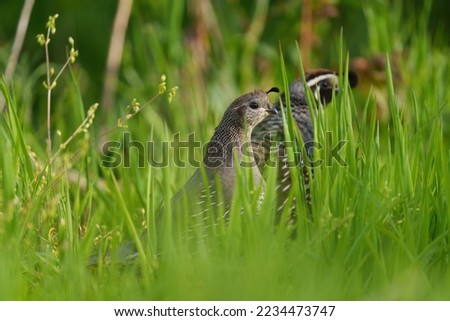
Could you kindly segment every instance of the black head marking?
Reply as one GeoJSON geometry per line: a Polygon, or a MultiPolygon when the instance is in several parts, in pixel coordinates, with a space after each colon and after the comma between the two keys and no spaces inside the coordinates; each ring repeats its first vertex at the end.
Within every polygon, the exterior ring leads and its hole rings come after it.
{"type": "Polygon", "coordinates": [[[278,87],[273,87],[267,91],[266,90],[266,94],[268,94],[272,92],[274,92],[279,93],[280,91],[278,87]]]}

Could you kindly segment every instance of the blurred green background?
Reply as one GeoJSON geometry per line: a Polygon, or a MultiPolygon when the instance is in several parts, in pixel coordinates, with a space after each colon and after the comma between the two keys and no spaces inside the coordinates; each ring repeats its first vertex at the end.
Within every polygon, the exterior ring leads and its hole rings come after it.
{"type": "MultiPolygon", "coordinates": [[[[447,201],[450,188],[450,90],[450,26],[448,1],[331,0],[279,1],[198,0],[136,1],[31,1],[1,0],[0,5],[0,71],[7,69],[18,23],[29,21],[20,14],[24,3],[34,4],[15,69],[0,89],[10,103],[2,112],[0,128],[0,299],[62,300],[179,299],[361,300],[450,299],[450,208],[447,201]],[[108,139],[120,140],[123,132],[132,132],[132,138],[141,142],[172,141],[177,132],[184,141],[192,132],[200,142],[207,142],[227,106],[238,95],[257,88],[283,87],[281,56],[285,62],[289,82],[300,76],[298,45],[304,68],[338,68],[349,54],[349,66],[357,73],[361,82],[351,92],[346,90],[327,107],[317,130],[317,139],[322,140],[326,131],[333,131],[334,138],[349,141],[341,153],[350,166],[317,167],[312,185],[312,222],[305,206],[299,206],[298,239],[287,241],[289,233],[280,228],[273,234],[272,210],[268,206],[260,216],[242,215],[242,224],[215,234],[195,253],[183,252],[173,257],[141,259],[132,267],[103,266],[92,272],[85,265],[92,252],[104,252],[145,230],[161,201],[166,201],[190,176],[195,168],[137,166],[110,168],[101,167],[101,144],[108,139]],[[50,63],[57,71],[67,59],[69,35],[74,38],[79,55],[70,72],[65,71],[52,93],[51,128],[54,156],[60,142],[66,140],[84,120],[92,103],[100,103],[88,135],[78,135],[64,151],[59,150],[51,171],[46,171],[47,93],[42,84],[46,75],[44,48],[37,43],[35,35],[45,33],[48,17],[57,13],[56,30],[49,47],[50,63]],[[117,128],[117,119],[128,112],[126,108],[135,97],[142,105],[156,96],[149,105],[127,123],[129,128],[117,128]],[[165,97],[157,95],[162,73],[167,76],[167,89],[179,86],[171,104],[165,97]]],[[[245,187],[238,192],[241,201],[251,199],[245,187]]],[[[132,164],[138,164],[138,155],[130,152],[132,164]]],[[[192,156],[183,151],[182,160],[192,156]]],[[[156,159],[164,152],[156,149],[156,159]]]]}
{"type": "MultiPolygon", "coordinates": [[[[336,69],[338,65],[338,47],[341,30],[351,58],[364,57],[356,69],[361,69],[363,85],[370,86],[380,78],[376,73],[384,70],[383,61],[379,67],[376,57],[389,52],[405,59],[416,33],[425,32],[432,47],[447,47],[450,42],[450,22],[446,15],[450,8],[448,1],[361,1],[354,0],[261,1],[213,1],[209,0],[189,1],[132,1],[132,12],[121,19],[128,22],[120,67],[117,88],[105,94],[105,73],[109,48],[118,1],[35,1],[15,77],[18,84],[22,80],[28,83],[43,75],[44,51],[37,45],[35,35],[43,32],[48,16],[58,13],[57,30],[50,47],[51,60],[55,63],[63,63],[66,57],[67,37],[72,36],[80,53],[76,66],[85,103],[99,102],[102,106],[100,112],[108,119],[104,112],[113,113],[127,105],[131,97],[145,99],[158,83],[162,73],[168,74],[170,83],[179,85],[181,98],[193,86],[205,88],[205,93],[198,92],[195,103],[187,100],[187,104],[197,104],[203,111],[208,106],[219,108],[208,93],[217,94],[215,86],[221,87],[217,102],[236,93],[258,87],[280,86],[279,47],[284,52],[290,78],[299,76],[296,42],[300,44],[305,68],[323,67],[336,69]]],[[[0,2],[0,67],[5,68],[24,1],[5,1],[0,2]]],[[[35,110],[41,110],[44,97],[43,91],[35,90],[26,94],[35,110]]],[[[173,127],[175,119],[167,122],[173,127]]]]}

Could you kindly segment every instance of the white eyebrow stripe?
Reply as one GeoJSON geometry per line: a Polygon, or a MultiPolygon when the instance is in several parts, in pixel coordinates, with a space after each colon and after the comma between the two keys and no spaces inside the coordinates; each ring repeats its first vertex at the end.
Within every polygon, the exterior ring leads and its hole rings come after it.
{"type": "Polygon", "coordinates": [[[310,87],[314,86],[315,85],[321,81],[327,79],[334,78],[335,81],[338,82],[338,76],[334,74],[325,74],[318,76],[311,79],[312,80],[307,81],[307,86],[310,87]]]}

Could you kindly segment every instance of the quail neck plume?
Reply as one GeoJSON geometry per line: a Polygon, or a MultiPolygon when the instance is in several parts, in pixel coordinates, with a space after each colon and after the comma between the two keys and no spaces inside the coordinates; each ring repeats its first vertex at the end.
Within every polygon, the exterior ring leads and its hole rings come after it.
{"type": "MultiPolygon", "coordinates": [[[[289,85],[289,92],[292,115],[301,134],[307,154],[310,158],[314,141],[314,130],[310,115],[310,109],[307,103],[306,92],[306,87],[310,88],[318,105],[325,105],[331,102],[332,96],[339,92],[339,78],[335,71],[323,69],[315,69],[305,73],[305,83],[300,78],[289,85]]],[[[291,187],[291,179],[288,165],[286,149],[286,143],[284,135],[283,122],[280,117],[268,117],[256,126],[252,134],[252,141],[255,148],[255,153],[257,153],[258,166],[262,171],[270,155],[270,149],[273,142],[277,143],[278,150],[277,152],[279,173],[277,186],[278,210],[282,210],[288,199],[291,187]]],[[[311,200],[309,185],[310,178],[308,170],[304,165],[304,158],[298,161],[302,166],[303,176],[298,178],[302,180],[305,187],[307,205],[311,200]]],[[[348,82],[351,88],[356,86],[358,80],[357,76],[352,72],[348,72],[348,82]]],[[[282,105],[277,105],[276,109],[281,110],[282,106],[286,106],[286,97],[282,93],[281,98],[282,105]]],[[[293,207],[294,213],[290,222],[295,221],[295,207],[293,207]]]]}

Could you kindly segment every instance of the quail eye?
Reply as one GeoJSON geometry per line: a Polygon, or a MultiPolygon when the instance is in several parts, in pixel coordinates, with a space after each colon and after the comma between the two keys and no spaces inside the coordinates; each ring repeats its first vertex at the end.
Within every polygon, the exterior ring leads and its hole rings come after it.
{"type": "Polygon", "coordinates": [[[259,106],[259,104],[257,102],[253,101],[251,103],[250,101],[249,107],[253,109],[257,109],[259,106]]]}
{"type": "Polygon", "coordinates": [[[325,89],[329,87],[329,83],[326,81],[325,81],[321,84],[321,88],[325,88],[325,89]]]}

